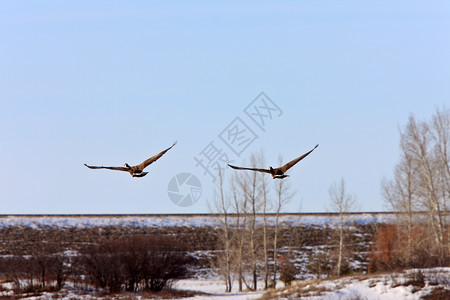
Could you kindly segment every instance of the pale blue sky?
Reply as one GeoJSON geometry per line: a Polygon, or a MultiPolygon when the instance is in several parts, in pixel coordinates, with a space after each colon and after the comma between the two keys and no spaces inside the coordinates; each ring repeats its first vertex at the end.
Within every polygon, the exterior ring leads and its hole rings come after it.
{"type": "Polygon", "coordinates": [[[244,109],[262,90],[283,110],[283,114],[269,123],[265,132],[255,130],[259,137],[235,162],[240,163],[254,151],[264,149],[267,163],[276,166],[279,153],[287,160],[300,155],[319,143],[320,147],[291,171],[288,178],[297,194],[285,211],[298,211],[301,202],[302,211],[323,211],[328,201],[328,189],[332,182],[344,178],[350,190],[357,198],[363,211],[378,211],[384,209],[379,187],[382,177],[391,175],[398,158],[398,127],[404,125],[410,112],[421,118],[429,118],[437,105],[450,104],[450,1],[381,1],[372,1],[197,1],[182,2],[156,1],[3,1],[0,13],[0,151],[1,155],[0,188],[1,213],[207,213],[206,200],[212,197],[212,183],[195,164],[194,158],[212,141],[220,141],[218,135],[237,116],[245,120],[244,109]],[[175,206],[167,197],[167,184],[173,176],[182,172],[190,172],[199,178],[203,187],[202,199],[188,209],[175,206]],[[160,160],[148,168],[149,174],[142,178],[132,178],[128,174],[104,170],[88,170],[82,163],[106,165],[136,164],[169,146],[176,139],[179,143],[160,160]]]}

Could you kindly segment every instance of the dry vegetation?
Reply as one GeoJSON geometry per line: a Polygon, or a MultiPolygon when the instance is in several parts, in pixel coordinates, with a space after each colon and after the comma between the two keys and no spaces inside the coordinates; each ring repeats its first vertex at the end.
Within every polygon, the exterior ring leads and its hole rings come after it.
{"type": "Polygon", "coordinates": [[[165,236],[130,234],[126,228],[99,228],[74,231],[72,227],[67,229],[45,228],[36,229],[24,227],[11,227],[2,229],[3,237],[2,255],[0,259],[0,273],[5,282],[11,283],[15,294],[36,294],[59,291],[68,280],[83,290],[93,288],[100,292],[114,293],[119,292],[158,292],[170,288],[173,281],[177,279],[184,278],[189,274],[188,268],[194,262],[192,257],[188,254],[188,246],[171,236],[165,236]],[[94,237],[98,238],[97,242],[91,242],[94,237]]]}
{"type": "MultiPolygon", "coordinates": [[[[83,256],[85,260],[89,257],[93,258],[96,252],[106,253],[111,252],[111,248],[123,249],[126,245],[133,245],[146,251],[150,250],[152,244],[160,244],[164,241],[172,240],[183,246],[184,251],[191,253],[207,253],[202,259],[197,255],[190,255],[189,266],[191,273],[182,276],[194,276],[197,271],[209,269],[220,251],[218,240],[220,229],[209,227],[171,227],[163,228],[141,227],[106,227],[84,228],[63,228],[45,227],[41,228],[21,227],[2,227],[0,231],[1,248],[0,271],[8,281],[17,283],[15,287],[25,289],[19,279],[28,279],[34,289],[40,291],[58,288],[67,280],[81,282],[79,276],[80,272],[87,276],[88,269],[67,268],[68,265],[80,266],[78,259],[83,256]],[[117,241],[124,241],[121,246],[117,241]]],[[[300,260],[304,258],[305,253],[310,253],[318,247],[329,249],[334,249],[328,237],[335,231],[327,226],[300,226],[295,228],[285,225],[279,225],[279,248],[280,254],[285,255],[290,251],[291,258],[300,260]]],[[[371,225],[363,226],[356,225],[354,230],[348,233],[352,238],[351,248],[356,258],[364,260],[364,254],[368,249],[368,243],[372,237],[375,227],[371,225]]],[[[295,273],[298,277],[303,271],[300,264],[295,264],[295,273]]],[[[93,286],[106,287],[103,283],[89,281],[93,286]]],[[[125,290],[130,290],[131,284],[121,283],[125,290]]],[[[268,226],[267,231],[273,234],[275,228],[268,226]]],[[[258,232],[262,228],[255,228],[258,232]]],[[[134,251],[132,248],[126,251],[134,251]]],[[[109,287],[111,291],[116,289],[109,287]]]]}

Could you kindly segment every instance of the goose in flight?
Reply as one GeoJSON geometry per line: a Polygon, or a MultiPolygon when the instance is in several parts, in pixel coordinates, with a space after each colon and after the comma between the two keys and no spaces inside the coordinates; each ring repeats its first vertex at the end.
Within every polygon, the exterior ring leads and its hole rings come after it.
{"type": "Polygon", "coordinates": [[[311,153],[314,149],[316,149],[319,145],[317,144],[313,149],[297,158],[278,168],[275,168],[269,167],[269,169],[247,168],[243,167],[239,167],[228,164],[231,168],[239,170],[246,170],[262,172],[268,173],[272,175],[273,179],[280,179],[290,176],[285,174],[285,172],[311,153]]]}
{"type": "Polygon", "coordinates": [[[87,167],[91,169],[108,169],[113,170],[124,171],[129,172],[132,177],[141,177],[145,176],[149,172],[143,172],[143,171],[146,167],[154,162],[162,156],[176,144],[176,142],[174,142],[174,144],[168,148],[157,154],[151,157],[140,164],[134,166],[130,166],[126,163],[125,162],[124,167],[114,167],[94,166],[90,166],[86,164],[83,164],[87,167]]]}

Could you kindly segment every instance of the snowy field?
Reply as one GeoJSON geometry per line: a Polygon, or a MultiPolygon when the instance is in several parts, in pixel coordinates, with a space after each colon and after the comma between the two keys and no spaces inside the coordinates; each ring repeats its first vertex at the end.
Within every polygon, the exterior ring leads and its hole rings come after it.
{"type": "MultiPolygon", "coordinates": [[[[75,227],[79,228],[88,227],[111,226],[132,226],[155,227],[197,227],[210,226],[214,227],[220,224],[217,217],[210,215],[151,215],[145,216],[133,215],[129,216],[125,215],[121,216],[99,216],[0,216],[0,227],[21,226],[27,226],[32,228],[47,227],[57,227],[64,228],[75,227]]],[[[322,214],[283,214],[280,218],[279,222],[289,225],[299,224],[308,225],[314,225],[337,224],[338,220],[338,215],[322,214]]],[[[379,223],[389,223],[395,221],[395,215],[388,213],[359,213],[357,214],[352,214],[347,219],[358,224],[379,223]]],[[[275,223],[275,216],[270,214],[267,218],[267,224],[270,226],[275,223]]],[[[262,224],[262,217],[258,217],[258,221],[262,224]]],[[[230,217],[230,221],[236,218],[230,217]]]]}
{"type": "MultiPolygon", "coordinates": [[[[222,300],[269,299],[295,299],[318,300],[332,300],[336,299],[345,300],[365,299],[370,300],[418,300],[437,289],[446,289],[450,292],[450,268],[434,268],[430,269],[420,269],[408,270],[403,272],[379,275],[357,275],[331,280],[308,280],[296,281],[290,286],[285,288],[282,283],[278,284],[278,289],[266,291],[260,290],[253,292],[236,292],[236,282],[231,293],[225,293],[223,283],[219,280],[181,280],[174,284],[175,289],[201,292],[201,294],[191,297],[178,299],[209,300],[207,299],[222,300]],[[425,279],[422,287],[410,282],[413,274],[423,273],[425,279]]],[[[27,300],[62,299],[66,300],[74,299],[158,299],[153,297],[135,296],[130,294],[97,296],[89,293],[81,294],[69,283],[60,293],[46,293],[40,296],[25,297],[27,300]]],[[[0,292],[1,296],[14,296],[9,292],[0,292]]],[[[264,283],[260,282],[258,286],[262,287],[264,283]]],[[[2,284],[5,289],[8,284],[2,284]]]]}
{"type": "MultiPolygon", "coordinates": [[[[230,293],[225,293],[224,291],[225,289],[223,281],[217,280],[180,280],[173,286],[177,289],[184,290],[192,290],[199,291],[207,294],[205,295],[199,295],[188,299],[198,299],[205,300],[213,298],[218,300],[225,299],[235,299],[239,300],[250,299],[257,299],[261,298],[265,291],[261,290],[254,292],[242,292],[240,293],[235,290],[237,286],[235,282],[234,290],[230,293]]],[[[263,282],[258,282],[259,286],[263,286],[263,282]]]]}
{"type": "MultiPolygon", "coordinates": [[[[202,291],[209,294],[204,296],[197,296],[190,299],[193,299],[280,299],[335,300],[333,299],[347,300],[356,299],[379,300],[397,300],[401,299],[410,300],[417,300],[429,294],[435,289],[442,288],[447,288],[450,292],[450,268],[434,268],[430,269],[418,269],[408,270],[404,272],[379,275],[357,275],[331,280],[310,280],[296,281],[289,287],[285,288],[281,282],[277,284],[278,288],[277,291],[268,292],[260,290],[256,292],[248,293],[224,293],[224,286],[223,282],[216,280],[181,280],[174,286],[179,289],[202,291]],[[415,285],[410,279],[420,273],[424,275],[424,286],[420,287],[415,285]]],[[[263,287],[263,282],[259,282],[259,286],[263,287]]],[[[236,282],[232,288],[236,290],[236,282]]]]}
{"type": "Polygon", "coordinates": [[[450,268],[433,268],[431,269],[415,269],[402,272],[379,275],[357,275],[331,280],[316,281],[312,280],[304,281],[297,281],[290,287],[272,294],[273,298],[280,299],[300,299],[300,295],[299,291],[301,291],[301,299],[316,300],[332,300],[336,299],[347,300],[359,299],[376,300],[397,300],[401,299],[410,300],[422,299],[436,289],[446,289],[450,295],[450,268]],[[421,280],[415,281],[411,279],[418,274],[423,274],[424,278],[423,284],[416,284],[421,280]]]}

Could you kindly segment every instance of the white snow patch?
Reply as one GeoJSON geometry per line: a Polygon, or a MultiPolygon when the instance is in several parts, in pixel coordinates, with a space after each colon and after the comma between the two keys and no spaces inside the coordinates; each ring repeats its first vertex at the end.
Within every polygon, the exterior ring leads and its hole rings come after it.
{"type": "MultiPolygon", "coordinates": [[[[257,299],[261,297],[265,291],[259,290],[255,292],[237,292],[225,293],[225,287],[224,282],[219,280],[191,280],[187,279],[185,280],[180,280],[174,283],[173,287],[180,290],[186,290],[197,291],[207,293],[207,295],[198,295],[194,297],[188,299],[218,299],[216,300],[225,299],[236,299],[240,300],[249,299],[257,299]]],[[[259,286],[262,286],[263,282],[258,282],[259,286]]],[[[236,291],[236,285],[232,287],[236,291]]]]}
{"type": "MultiPolygon", "coordinates": [[[[450,268],[433,268],[431,269],[418,269],[408,270],[404,272],[385,275],[376,276],[366,279],[360,279],[351,277],[347,278],[331,280],[326,280],[316,283],[316,287],[322,287],[322,289],[328,291],[319,296],[306,296],[302,295],[302,299],[316,300],[353,299],[382,300],[399,300],[397,299],[412,300],[421,299],[422,297],[431,293],[436,287],[449,288],[448,283],[450,279],[450,268]],[[415,287],[411,285],[400,285],[397,283],[404,283],[408,281],[408,277],[410,273],[419,271],[424,273],[426,278],[437,273],[442,283],[437,286],[435,281],[432,285],[428,283],[430,279],[425,279],[426,285],[422,288],[415,287]]],[[[284,297],[280,295],[279,299],[285,299],[290,297],[284,297]]],[[[294,284],[301,284],[301,281],[298,281],[294,284]]],[[[303,287],[306,291],[307,286],[303,287]]]]}

